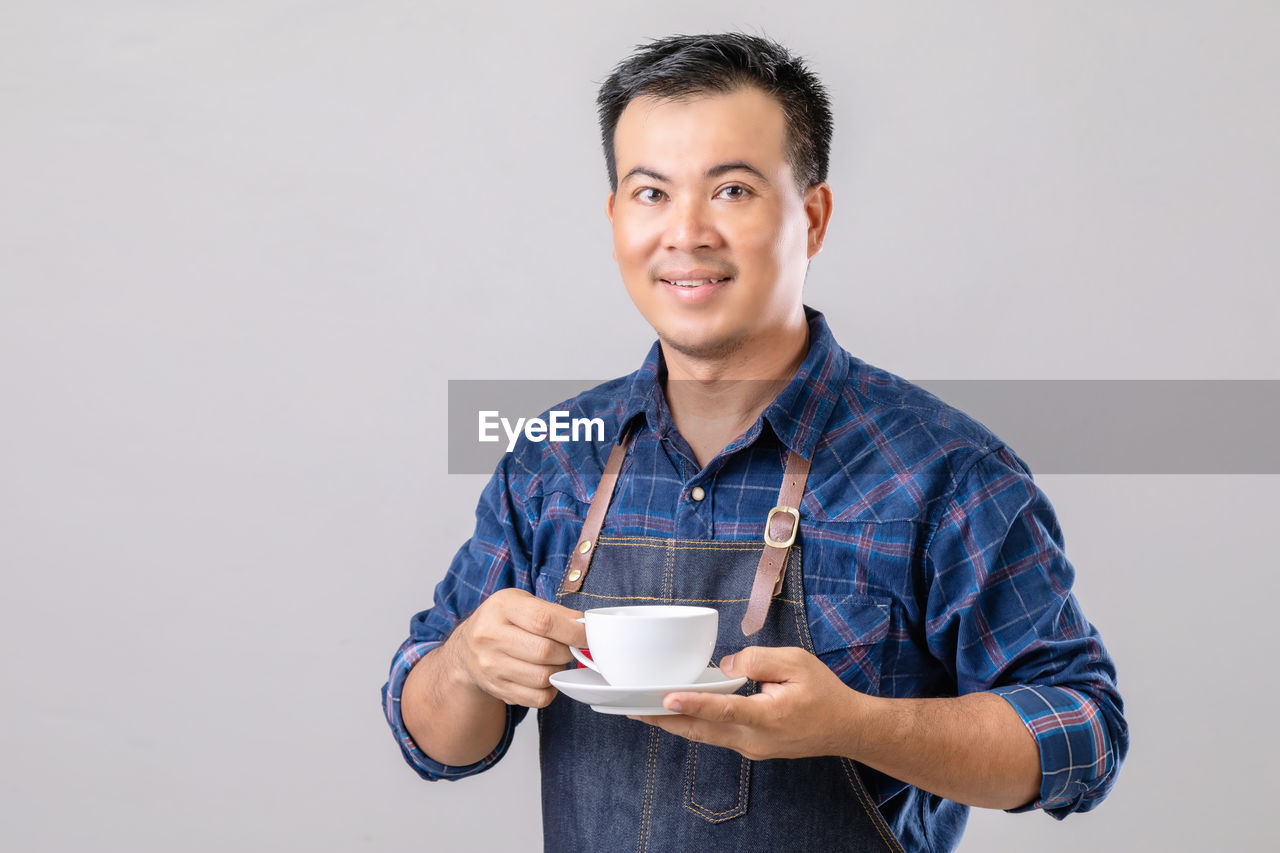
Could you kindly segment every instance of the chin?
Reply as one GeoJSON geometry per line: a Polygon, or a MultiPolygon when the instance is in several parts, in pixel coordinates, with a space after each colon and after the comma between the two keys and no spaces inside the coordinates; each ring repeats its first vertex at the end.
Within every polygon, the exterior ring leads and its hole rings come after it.
{"type": "Polygon", "coordinates": [[[702,360],[722,360],[728,358],[743,348],[744,338],[737,336],[703,337],[694,335],[678,336],[665,335],[660,333],[659,337],[663,345],[687,357],[702,360]]]}

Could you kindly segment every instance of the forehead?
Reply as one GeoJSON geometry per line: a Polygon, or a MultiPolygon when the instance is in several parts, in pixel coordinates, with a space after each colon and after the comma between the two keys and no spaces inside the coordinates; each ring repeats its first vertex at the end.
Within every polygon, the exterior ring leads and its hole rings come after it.
{"type": "Polygon", "coordinates": [[[644,96],[631,101],[620,116],[615,133],[614,146],[619,176],[636,166],[646,166],[667,174],[683,171],[701,172],[707,165],[743,159],[764,170],[776,171],[787,168],[785,153],[786,123],[782,107],[776,99],[756,88],[743,88],[727,94],[708,94],[673,100],[644,96]]]}

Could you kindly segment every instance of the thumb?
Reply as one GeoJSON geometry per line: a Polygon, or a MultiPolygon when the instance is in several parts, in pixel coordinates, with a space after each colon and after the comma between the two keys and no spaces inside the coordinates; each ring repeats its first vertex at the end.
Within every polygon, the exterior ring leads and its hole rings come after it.
{"type": "Polygon", "coordinates": [[[792,649],[755,646],[750,646],[721,660],[721,670],[727,675],[734,677],[745,677],[760,682],[784,682],[794,675],[796,668],[791,659],[792,649]]]}

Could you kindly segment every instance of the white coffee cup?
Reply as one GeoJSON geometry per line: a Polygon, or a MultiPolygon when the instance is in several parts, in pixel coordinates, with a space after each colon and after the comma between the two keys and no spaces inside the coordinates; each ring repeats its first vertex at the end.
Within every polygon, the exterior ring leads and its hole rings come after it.
{"type": "Polygon", "coordinates": [[[585,623],[590,659],[579,648],[570,647],[570,651],[578,661],[598,673],[612,686],[633,687],[651,687],[692,684],[703,674],[713,654],[718,631],[718,611],[712,608],[680,605],[641,605],[589,609],[579,621],[585,623]]]}

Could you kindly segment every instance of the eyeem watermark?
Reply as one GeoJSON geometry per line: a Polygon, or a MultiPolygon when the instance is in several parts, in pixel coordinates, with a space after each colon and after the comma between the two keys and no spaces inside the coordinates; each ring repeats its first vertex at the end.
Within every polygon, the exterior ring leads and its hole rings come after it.
{"type": "MultiPolygon", "coordinates": [[[[948,403],[980,421],[1015,450],[1038,474],[1280,474],[1280,380],[925,380],[918,383],[948,403]]],[[[603,433],[611,419],[604,412],[573,405],[571,401],[602,380],[450,380],[448,384],[448,471],[453,474],[490,474],[522,436],[548,450],[559,442],[591,442],[602,446],[617,436],[603,433]]],[[[618,411],[619,399],[602,402],[597,394],[596,403],[618,411]]]]}
{"type": "Polygon", "coordinates": [[[605,424],[602,418],[570,418],[569,410],[553,410],[548,413],[548,418],[517,418],[514,425],[497,410],[483,410],[478,412],[478,441],[484,443],[501,441],[497,431],[500,425],[508,440],[506,451],[512,451],[522,433],[530,442],[605,441],[605,424]]]}

